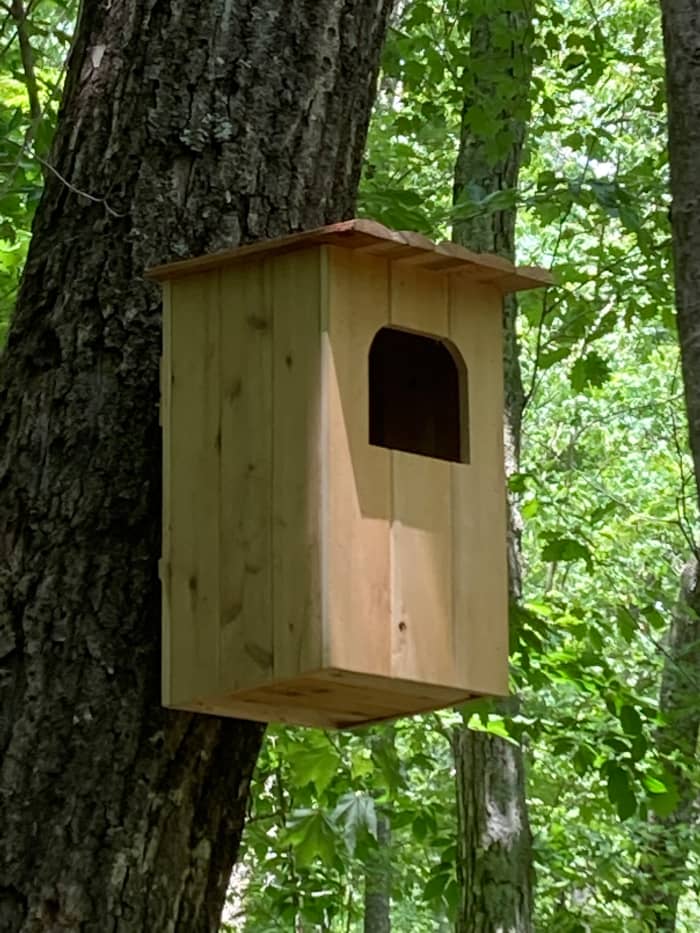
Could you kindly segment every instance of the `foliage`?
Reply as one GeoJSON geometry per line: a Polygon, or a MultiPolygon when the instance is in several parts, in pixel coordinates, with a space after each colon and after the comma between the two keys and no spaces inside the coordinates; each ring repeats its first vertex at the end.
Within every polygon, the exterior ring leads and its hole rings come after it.
{"type": "MultiPolygon", "coordinates": [[[[522,698],[518,714],[505,721],[489,713],[488,702],[472,715],[472,725],[524,738],[529,749],[529,800],[536,845],[538,930],[650,931],[638,853],[650,813],[672,813],[678,797],[668,765],[654,747],[664,634],[676,596],[679,571],[692,543],[695,514],[674,334],[663,101],[663,67],[657,10],[635,0],[618,0],[599,12],[586,3],[540,5],[533,112],[521,189],[491,197],[473,189],[469,201],[451,206],[451,183],[465,83],[462,72],[472,16],[480,7],[448,1],[407,3],[388,43],[380,96],[371,130],[361,202],[362,210],[390,225],[445,237],[454,218],[518,203],[521,260],[555,265],[560,287],[522,300],[522,360],[528,393],[522,473],[512,479],[523,515],[526,600],[512,624],[513,681],[522,698]]],[[[446,743],[435,743],[454,719],[436,716],[393,726],[394,743],[417,735],[428,758],[443,756],[427,797],[420,770],[400,768],[401,792],[385,796],[395,834],[390,855],[394,872],[395,929],[419,930],[437,891],[443,908],[431,930],[449,922],[455,859],[448,830],[421,823],[415,802],[454,825],[453,775],[446,743]],[[416,848],[435,867],[430,877],[416,872],[416,848]]],[[[344,860],[345,874],[336,909],[360,882],[363,852],[344,860]]],[[[700,922],[696,891],[689,879],[678,929],[690,931],[700,922]]],[[[366,784],[339,764],[343,792],[376,793],[375,775],[366,784]]],[[[251,928],[266,894],[252,881],[244,901],[251,928]]],[[[318,929],[356,929],[356,906],[325,926],[317,916],[318,929]]],[[[275,733],[276,747],[294,757],[294,732],[275,733]]],[[[294,890],[307,896],[323,885],[324,873],[309,884],[296,879],[294,890]]],[[[332,820],[333,802],[320,793],[304,805],[322,807],[332,820]]],[[[361,735],[335,737],[340,746],[368,748],[361,735]]],[[[487,112],[472,126],[475,133],[490,133],[487,112]]],[[[285,785],[292,807],[300,789],[293,779],[285,785]]],[[[697,839],[690,838],[691,860],[700,858],[697,839]]],[[[329,828],[318,854],[330,847],[329,828]]],[[[696,761],[684,763],[699,778],[696,761]]],[[[250,863],[266,856],[257,847],[250,863]]]]}
{"type": "Polygon", "coordinates": [[[15,299],[30,235],[32,218],[43,188],[43,172],[47,170],[47,160],[59,106],[65,57],[69,48],[76,7],[74,0],[38,0],[27,6],[24,18],[17,18],[8,7],[0,24],[0,48],[2,52],[0,75],[0,346],[3,340],[15,299]],[[20,33],[25,39],[30,51],[21,52],[20,33]]]}
{"type": "Polygon", "coordinates": [[[433,730],[417,719],[351,733],[324,733],[312,730],[271,728],[258,766],[258,785],[246,831],[246,871],[243,886],[243,920],[230,928],[251,931],[292,929],[297,921],[328,931],[360,929],[364,868],[377,855],[390,860],[398,902],[412,905],[404,926],[395,920],[395,930],[428,931],[449,916],[455,905],[454,838],[450,807],[444,807],[444,789],[449,786],[451,762],[444,724],[435,716],[433,730]],[[377,852],[376,820],[380,810],[389,817],[392,828],[391,851],[377,852]]]}

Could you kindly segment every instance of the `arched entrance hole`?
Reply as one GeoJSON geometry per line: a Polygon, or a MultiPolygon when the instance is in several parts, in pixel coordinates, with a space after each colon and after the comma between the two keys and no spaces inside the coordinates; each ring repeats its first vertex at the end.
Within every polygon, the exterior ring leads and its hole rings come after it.
{"type": "Polygon", "coordinates": [[[450,461],[465,463],[469,461],[468,400],[467,368],[459,351],[450,340],[427,334],[388,326],[380,329],[374,337],[369,354],[369,440],[371,444],[450,461]]]}

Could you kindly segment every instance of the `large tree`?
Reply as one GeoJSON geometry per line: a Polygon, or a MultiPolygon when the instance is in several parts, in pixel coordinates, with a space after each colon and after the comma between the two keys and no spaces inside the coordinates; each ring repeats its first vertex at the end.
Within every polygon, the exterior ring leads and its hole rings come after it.
{"type": "Polygon", "coordinates": [[[260,726],[161,709],[159,644],[160,438],[158,425],[159,291],[142,276],[148,265],[338,220],[351,215],[390,0],[137,0],[127,3],[84,0],[69,66],[59,123],[0,377],[0,555],[1,770],[0,929],[8,932],[37,930],[214,931],[243,823],[248,786],[262,734],[260,726]]]}
{"type": "MultiPolygon", "coordinates": [[[[526,933],[532,929],[533,897],[532,847],[525,792],[523,753],[519,746],[482,731],[458,729],[453,742],[456,764],[459,832],[457,865],[460,884],[458,933],[488,933],[498,930],[526,933]]],[[[470,37],[469,61],[464,78],[466,92],[462,116],[460,146],[455,171],[454,195],[458,213],[470,192],[480,192],[484,197],[501,192],[513,194],[517,186],[530,108],[533,26],[531,5],[511,0],[494,0],[491,9],[475,17],[470,37]],[[487,134],[476,131],[473,116],[480,108],[491,113],[493,122],[487,134]]],[[[517,331],[517,299],[511,294],[504,299],[505,455],[508,475],[518,470],[524,402],[517,331]]],[[[509,207],[473,214],[454,223],[453,239],[474,249],[497,253],[514,260],[516,211],[514,197],[509,207]]],[[[521,597],[519,518],[512,502],[509,511],[509,590],[512,607],[521,597]]],[[[511,704],[505,703],[501,711],[507,712],[511,704]]]]}

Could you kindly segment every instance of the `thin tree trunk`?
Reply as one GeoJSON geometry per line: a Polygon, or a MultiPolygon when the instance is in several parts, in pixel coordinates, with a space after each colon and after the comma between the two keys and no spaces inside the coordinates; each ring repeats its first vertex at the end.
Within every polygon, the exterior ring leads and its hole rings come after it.
{"type": "Polygon", "coordinates": [[[661,0],[666,68],[669,150],[672,202],[671,219],[675,274],[677,318],[691,449],[694,458],[696,486],[700,500],[700,223],[698,166],[700,162],[700,69],[698,65],[698,50],[700,46],[700,5],[697,0],[661,0]]]}
{"type": "Polygon", "coordinates": [[[365,872],[364,917],[364,933],[391,933],[391,864],[389,854],[391,842],[391,829],[388,814],[377,812],[377,839],[379,848],[365,872]]]}
{"type": "MultiPolygon", "coordinates": [[[[700,44],[700,8],[697,0],[661,0],[666,70],[668,122],[668,141],[672,202],[671,219],[678,330],[691,453],[693,457],[696,488],[700,502],[700,212],[697,207],[700,196],[697,167],[700,162],[700,70],[698,66],[698,48],[700,44]]],[[[669,630],[659,703],[668,723],[656,734],[661,753],[667,755],[679,792],[678,808],[668,818],[652,820],[651,838],[642,860],[650,883],[643,900],[652,907],[656,930],[675,930],[678,897],[685,873],[685,860],[697,796],[682,769],[671,764],[680,756],[691,762],[697,751],[700,716],[696,705],[700,683],[700,586],[698,582],[698,550],[682,576],[680,603],[669,630]]]]}
{"type": "MultiPolygon", "coordinates": [[[[457,803],[459,824],[458,875],[461,895],[456,933],[491,933],[498,930],[526,933],[532,929],[532,851],[525,790],[522,748],[487,734],[464,729],[456,731],[453,744],[457,774],[457,803]]],[[[455,171],[455,203],[468,188],[476,186],[486,194],[516,188],[529,112],[532,30],[530,7],[514,8],[514,3],[497,0],[485,15],[478,17],[472,29],[459,154],[455,171]],[[470,120],[472,108],[481,104],[491,112],[499,100],[498,131],[487,138],[474,134],[470,120]],[[494,143],[500,139],[501,151],[494,151],[494,143]]],[[[505,441],[506,473],[518,470],[524,396],[521,378],[516,328],[517,302],[513,295],[504,300],[505,441]]],[[[472,248],[514,258],[515,207],[455,222],[453,239],[472,248]]],[[[509,509],[508,555],[510,597],[513,602],[520,598],[520,521],[512,502],[509,509]]]]}
{"type": "Polygon", "coordinates": [[[693,827],[700,792],[690,773],[700,737],[700,583],[697,560],[693,559],[684,568],[679,599],[665,643],[666,654],[659,699],[659,708],[664,724],[656,732],[656,745],[678,793],[678,804],[668,816],[651,815],[646,836],[640,843],[641,866],[647,881],[641,898],[647,909],[647,918],[654,930],[672,933],[676,928],[678,903],[687,875],[686,863],[692,843],[693,827]]]}
{"type": "Polygon", "coordinates": [[[531,845],[525,797],[523,755],[519,748],[489,734],[462,729],[455,731],[453,744],[457,773],[458,825],[459,830],[457,872],[460,889],[460,912],[456,927],[457,933],[494,933],[498,931],[523,931],[532,930],[531,845]]]}
{"type": "Polygon", "coordinates": [[[259,725],[166,711],[161,708],[159,643],[160,441],[158,425],[159,291],[143,279],[144,268],[156,262],[338,220],[351,215],[389,1],[335,0],[135,0],[131,3],[84,0],[44,195],[37,214],[24,279],[0,374],[0,750],[0,930],[148,933],[215,931],[242,828],[249,781],[261,738],[259,725]]]}

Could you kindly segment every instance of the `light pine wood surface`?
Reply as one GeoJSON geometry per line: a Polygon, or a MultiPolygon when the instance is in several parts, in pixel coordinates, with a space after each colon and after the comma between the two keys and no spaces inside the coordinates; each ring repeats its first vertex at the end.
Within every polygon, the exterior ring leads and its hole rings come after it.
{"type": "MultiPolygon", "coordinates": [[[[387,235],[363,222],[352,222],[265,248],[265,244],[155,270],[164,287],[163,357],[161,371],[161,421],[163,429],[163,703],[208,713],[321,726],[350,726],[455,704],[472,696],[507,693],[508,650],[505,492],[502,429],[501,295],[506,281],[517,287],[540,287],[545,276],[537,270],[522,274],[504,261],[434,244],[417,234],[387,235]],[[369,352],[376,334],[386,326],[426,336],[449,347],[446,366],[459,353],[466,368],[463,463],[369,443],[369,352]]],[[[410,436],[411,411],[400,413],[410,436]]]]}

